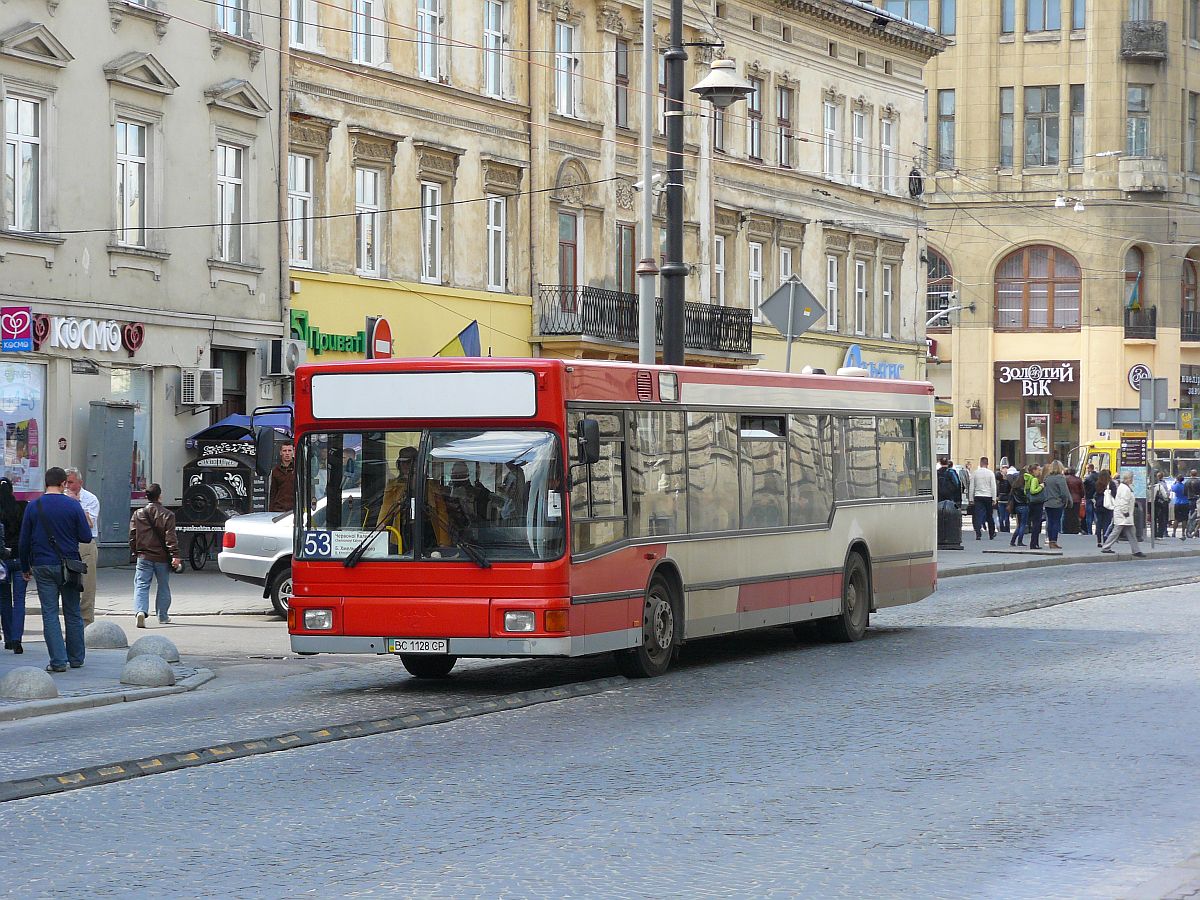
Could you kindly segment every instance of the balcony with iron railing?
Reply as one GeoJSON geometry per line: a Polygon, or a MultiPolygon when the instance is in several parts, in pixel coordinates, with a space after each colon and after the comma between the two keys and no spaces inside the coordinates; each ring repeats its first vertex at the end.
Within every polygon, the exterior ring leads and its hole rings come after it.
{"type": "Polygon", "coordinates": [[[1126,340],[1145,339],[1152,340],[1156,338],[1157,322],[1156,307],[1140,309],[1124,309],[1124,336],[1126,340]]]}
{"type": "Polygon", "coordinates": [[[1200,311],[1194,310],[1183,310],[1181,314],[1181,341],[1200,342],[1200,311]]]}
{"type": "MultiPolygon", "coordinates": [[[[638,344],[638,295],[589,286],[539,285],[539,334],[544,335],[574,335],[595,340],[634,345],[638,344]]],[[[731,354],[750,354],[753,324],[749,310],[697,303],[685,303],[684,332],[684,349],[731,354]]],[[[661,298],[656,298],[656,343],[662,343],[663,304],[661,298]]]]}

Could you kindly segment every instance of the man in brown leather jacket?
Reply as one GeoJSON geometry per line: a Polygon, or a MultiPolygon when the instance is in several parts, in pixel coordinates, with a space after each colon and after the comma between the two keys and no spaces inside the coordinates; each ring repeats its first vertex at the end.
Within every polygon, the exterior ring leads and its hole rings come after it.
{"type": "Polygon", "coordinates": [[[156,608],[160,624],[170,624],[169,612],[171,597],[169,582],[170,572],[181,565],[174,513],[160,505],[161,486],[155,483],[146,487],[147,505],[136,511],[130,519],[130,552],[136,556],[134,602],[137,627],[144,628],[149,609],[149,589],[152,578],[157,580],[156,608]]]}

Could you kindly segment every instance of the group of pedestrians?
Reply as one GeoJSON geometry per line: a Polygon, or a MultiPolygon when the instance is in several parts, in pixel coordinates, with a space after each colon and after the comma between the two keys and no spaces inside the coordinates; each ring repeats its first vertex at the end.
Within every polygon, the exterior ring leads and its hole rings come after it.
{"type": "Polygon", "coordinates": [[[1182,472],[1176,474],[1172,483],[1162,472],[1157,473],[1154,496],[1156,517],[1156,537],[1160,539],[1179,536],[1181,540],[1187,540],[1189,536],[1195,536],[1197,527],[1196,512],[1200,496],[1200,471],[1192,468],[1186,478],[1182,472]]]}
{"type": "MultiPolygon", "coordinates": [[[[84,629],[95,620],[96,580],[98,556],[96,531],[100,518],[100,499],[84,488],[83,475],[78,469],[55,467],[46,469],[43,495],[32,501],[17,500],[11,479],[0,478],[0,624],[5,650],[22,655],[26,609],[26,592],[31,581],[37,593],[49,662],[45,670],[55,674],[83,666],[85,658],[84,629]]],[[[139,627],[144,627],[151,578],[158,577],[157,603],[160,621],[169,622],[170,593],[166,570],[180,566],[173,514],[160,505],[161,488],[156,483],[147,487],[148,504],[133,515],[130,526],[130,550],[136,555],[135,604],[139,627]]]]}

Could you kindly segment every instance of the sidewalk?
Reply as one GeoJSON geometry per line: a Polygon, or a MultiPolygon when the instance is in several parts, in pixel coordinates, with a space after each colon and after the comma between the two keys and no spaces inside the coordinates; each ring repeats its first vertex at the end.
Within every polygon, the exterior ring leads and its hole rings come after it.
{"type": "MultiPolygon", "coordinates": [[[[1042,551],[1028,550],[1029,536],[1024,537],[1026,548],[1010,547],[1011,533],[997,532],[995,539],[990,541],[985,530],[982,540],[977,541],[970,523],[964,523],[962,538],[963,550],[938,550],[938,577],[942,578],[973,574],[983,574],[1018,568],[1032,568],[1087,563],[1140,562],[1132,558],[1130,545],[1123,541],[1115,545],[1116,554],[1101,554],[1094,535],[1060,535],[1061,551],[1048,550],[1044,527],[1040,542],[1042,551]]],[[[1157,541],[1152,551],[1148,534],[1140,549],[1151,559],[1200,556],[1200,540],[1181,541],[1178,537],[1157,541]]]]}
{"type": "MultiPolygon", "coordinates": [[[[170,581],[172,596],[170,616],[252,614],[272,614],[271,602],[262,596],[263,589],[255,585],[234,581],[219,571],[215,561],[210,561],[203,570],[195,572],[188,565],[182,574],[172,574],[170,581]]],[[[131,615],[133,607],[133,591],[134,567],[130,566],[101,567],[98,571],[96,615],[131,615]]],[[[155,586],[151,584],[150,607],[153,615],[155,586]]],[[[36,593],[31,592],[31,601],[36,605],[36,593]]]]}

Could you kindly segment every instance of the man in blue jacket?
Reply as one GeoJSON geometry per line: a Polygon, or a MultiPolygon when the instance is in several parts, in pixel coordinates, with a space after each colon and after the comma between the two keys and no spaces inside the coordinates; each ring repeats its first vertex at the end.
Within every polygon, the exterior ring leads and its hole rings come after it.
{"type": "Polygon", "coordinates": [[[45,494],[28,505],[23,518],[18,552],[24,579],[35,581],[41,609],[44,635],[50,659],[47,672],[59,673],[82,666],[85,658],[84,627],[80,603],[81,577],[65,578],[65,560],[80,561],[79,545],[92,542],[92,532],[81,505],[62,492],[68,476],[62,467],[50,467],[45,474],[45,494]],[[66,635],[65,642],[59,620],[60,597],[66,635]]]}

